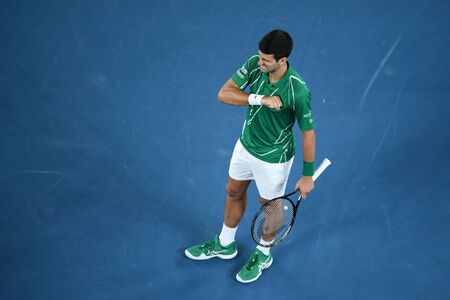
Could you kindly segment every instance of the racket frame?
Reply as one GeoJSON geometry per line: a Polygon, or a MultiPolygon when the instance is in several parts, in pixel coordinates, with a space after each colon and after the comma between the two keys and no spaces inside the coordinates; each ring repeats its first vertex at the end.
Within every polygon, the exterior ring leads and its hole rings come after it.
{"type": "MultiPolygon", "coordinates": [[[[270,247],[278,244],[285,239],[285,238],[291,230],[296,218],[297,213],[299,205],[302,199],[301,193],[295,206],[293,202],[289,197],[295,194],[301,190],[298,189],[281,197],[270,200],[260,207],[258,211],[255,214],[252,220],[251,225],[251,236],[255,243],[261,246],[266,247],[270,247]],[[255,222],[257,218],[263,210],[266,205],[268,205],[272,201],[274,201],[278,199],[287,199],[291,203],[294,208],[294,213],[288,228],[283,236],[274,243],[262,245],[260,241],[257,241],[254,235],[254,230],[255,222]]],[[[326,168],[331,165],[331,161],[326,157],[315,171],[312,177],[313,181],[315,182],[317,178],[321,175],[326,168]]]]}
{"type": "Polygon", "coordinates": [[[251,223],[251,232],[252,238],[256,244],[257,244],[264,247],[269,247],[274,246],[278,244],[283,240],[285,239],[285,238],[291,230],[295,221],[299,205],[302,198],[301,195],[299,197],[295,205],[293,201],[289,198],[289,197],[299,192],[301,190],[295,190],[295,191],[280,197],[269,200],[263,205],[262,205],[254,216],[251,223]],[[272,243],[268,244],[262,244],[260,240],[258,241],[254,234],[254,229],[256,220],[260,214],[264,212],[264,208],[269,205],[272,201],[276,201],[280,199],[284,199],[289,201],[293,208],[293,215],[286,231],[283,236],[276,241],[272,243]]]}

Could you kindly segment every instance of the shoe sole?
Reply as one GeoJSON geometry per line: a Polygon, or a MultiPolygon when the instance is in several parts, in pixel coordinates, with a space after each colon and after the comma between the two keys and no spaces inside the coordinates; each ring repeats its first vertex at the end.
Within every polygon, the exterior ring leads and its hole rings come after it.
{"type": "Polygon", "coordinates": [[[254,278],[249,280],[243,280],[237,273],[236,276],[236,280],[242,283],[250,283],[255,281],[262,275],[262,271],[268,268],[272,265],[273,261],[273,256],[270,261],[264,266],[263,267],[260,274],[254,278]]]}
{"type": "Polygon", "coordinates": [[[237,256],[238,252],[237,250],[232,254],[227,255],[221,254],[216,254],[208,256],[202,253],[200,256],[195,256],[186,250],[185,251],[185,255],[189,258],[195,260],[207,260],[212,258],[217,257],[221,259],[225,259],[226,260],[235,258],[237,256]]]}

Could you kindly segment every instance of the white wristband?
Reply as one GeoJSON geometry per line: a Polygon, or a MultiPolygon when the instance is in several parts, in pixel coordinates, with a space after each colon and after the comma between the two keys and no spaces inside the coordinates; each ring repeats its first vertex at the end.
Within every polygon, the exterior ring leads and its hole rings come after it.
{"type": "Polygon", "coordinates": [[[249,106],[250,105],[261,105],[262,97],[263,99],[264,95],[252,94],[251,93],[248,97],[249,106]]]}

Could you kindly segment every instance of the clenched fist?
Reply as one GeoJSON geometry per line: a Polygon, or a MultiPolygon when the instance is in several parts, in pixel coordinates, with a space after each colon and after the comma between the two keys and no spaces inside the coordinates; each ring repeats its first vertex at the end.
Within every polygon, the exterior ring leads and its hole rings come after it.
{"type": "Polygon", "coordinates": [[[281,100],[279,96],[264,96],[261,101],[261,104],[269,108],[274,108],[272,109],[280,110],[282,106],[282,104],[281,100]]]}

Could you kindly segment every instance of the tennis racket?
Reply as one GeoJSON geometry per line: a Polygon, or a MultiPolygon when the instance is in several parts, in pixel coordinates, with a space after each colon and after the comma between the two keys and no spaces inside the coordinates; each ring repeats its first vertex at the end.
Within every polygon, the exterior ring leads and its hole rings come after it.
{"type": "MultiPolygon", "coordinates": [[[[294,223],[299,205],[302,198],[301,193],[295,205],[289,197],[290,197],[300,191],[297,190],[280,197],[270,200],[260,207],[253,219],[251,225],[251,231],[252,237],[256,244],[266,247],[270,247],[278,244],[286,238],[294,223]]],[[[331,163],[326,157],[315,171],[312,178],[314,182],[331,163]]]]}

